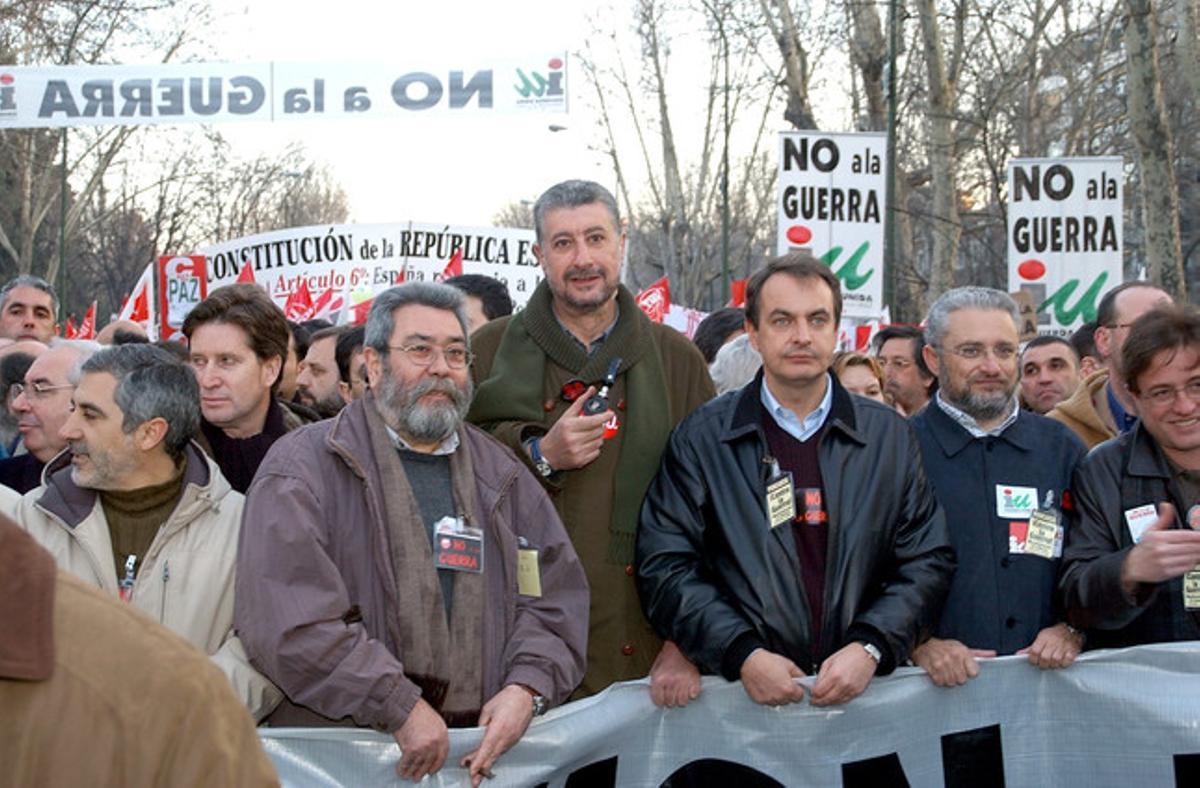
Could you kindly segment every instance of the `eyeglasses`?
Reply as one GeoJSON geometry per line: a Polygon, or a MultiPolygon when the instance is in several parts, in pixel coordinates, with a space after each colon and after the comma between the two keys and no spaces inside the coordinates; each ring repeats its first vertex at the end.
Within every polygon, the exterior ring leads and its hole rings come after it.
{"type": "Polygon", "coordinates": [[[418,343],[413,345],[403,346],[387,346],[392,350],[397,350],[403,352],[411,363],[417,366],[426,367],[432,365],[440,353],[447,366],[452,369],[461,369],[469,365],[473,359],[473,354],[463,345],[452,345],[444,348],[428,344],[418,343]]]}
{"type": "Polygon", "coordinates": [[[988,348],[981,344],[966,344],[953,348],[945,348],[950,352],[966,360],[979,360],[985,357],[989,352],[997,361],[1004,362],[1012,360],[1017,354],[1018,350],[1016,346],[1008,344],[1001,344],[988,348]]]}
{"type": "Polygon", "coordinates": [[[1156,387],[1140,395],[1142,399],[1147,401],[1157,408],[1163,408],[1175,403],[1180,393],[1184,394],[1195,403],[1200,403],[1200,378],[1189,381],[1181,387],[1165,386],[1156,387]]]}
{"type": "Polygon", "coordinates": [[[12,403],[23,392],[28,400],[41,400],[50,396],[52,392],[65,389],[74,388],[73,384],[65,384],[49,385],[38,382],[27,384],[19,382],[13,384],[9,387],[7,399],[8,403],[12,403]]]}

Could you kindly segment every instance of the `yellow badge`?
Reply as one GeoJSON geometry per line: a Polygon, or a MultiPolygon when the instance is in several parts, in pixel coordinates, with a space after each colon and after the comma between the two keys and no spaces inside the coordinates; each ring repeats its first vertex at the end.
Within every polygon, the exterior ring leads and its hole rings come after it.
{"type": "Polygon", "coordinates": [[[1026,554],[1030,554],[1052,560],[1055,556],[1055,548],[1058,537],[1058,518],[1053,512],[1045,510],[1035,510],[1030,513],[1025,550],[1026,554]]]}
{"type": "Polygon", "coordinates": [[[1183,592],[1185,609],[1190,610],[1200,610],[1200,565],[1197,566],[1183,576],[1183,592]]]}
{"type": "Polygon", "coordinates": [[[796,516],[795,493],[791,473],[784,473],[767,484],[766,499],[769,522],[772,528],[792,522],[796,516]]]}
{"type": "Polygon", "coordinates": [[[518,566],[517,570],[518,588],[518,593],[522,596],[541,598],[542,594],[539,563],[539,551],[535,549],[523,549],[518,549],[518,566]]]}

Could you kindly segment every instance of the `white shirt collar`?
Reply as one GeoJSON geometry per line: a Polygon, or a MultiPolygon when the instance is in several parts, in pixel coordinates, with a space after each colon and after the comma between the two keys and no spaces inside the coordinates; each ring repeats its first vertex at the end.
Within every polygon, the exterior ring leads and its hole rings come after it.
{"type": "Polygon", "coordinates": [[[1020,408],[1018,399],[1014,394],[1011,404],[1010,412],[1000,424],[990,430],[982,430],[975,418],[946,401],[939,390],[936,395],[936,402],[939,407],[974,438],[981,438],[989,436],[998,436],[1017,420],[1020,408]]]}

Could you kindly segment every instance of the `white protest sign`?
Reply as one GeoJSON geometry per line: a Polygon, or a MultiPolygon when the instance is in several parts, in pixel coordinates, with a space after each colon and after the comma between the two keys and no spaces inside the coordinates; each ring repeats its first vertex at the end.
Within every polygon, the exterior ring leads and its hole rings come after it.
{"type": "Polygon", "coordinates": [[[1038,313],[1039,332],[1066,335],[1086,321],[1094,320],[1097,304],[1105,292],[1122,282],[1123,241],[1122,232],[1123,186],[1122,157],[1083,157],[1073,158],[1015,159],[1009,163],[1007,249],[1009,291],[1028,291],[1038,313]]]}
{"type": "Polygon", "coordinates": [[[805,247],[834,270],[841,282],[845,317],[877,319],[883,306],[884,253],[884,218],[886,214],[886,135],[880,133],[834,134],[807,131],[781,133],[778,208],[778,254],[805,247]]]}

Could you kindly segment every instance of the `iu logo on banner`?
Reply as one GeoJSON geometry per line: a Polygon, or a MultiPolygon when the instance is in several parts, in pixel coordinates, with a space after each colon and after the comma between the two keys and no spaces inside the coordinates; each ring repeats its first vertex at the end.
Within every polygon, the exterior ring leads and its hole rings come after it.
{"type": "Polygon", "coordinates": [[[662,323],[670,306],[670,296],[669,285],[667,277],[663,277],[650,285],[636,296],[635,301],[640,309],[654,322],[662,323]]]}

